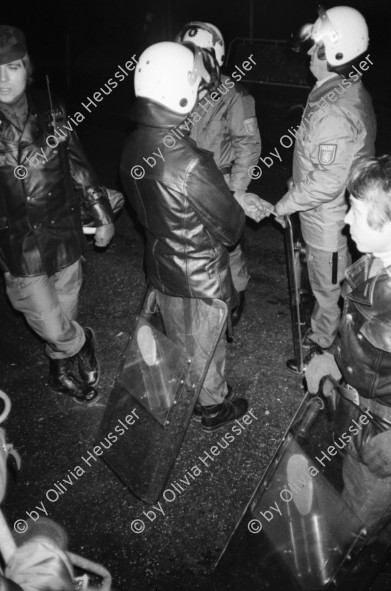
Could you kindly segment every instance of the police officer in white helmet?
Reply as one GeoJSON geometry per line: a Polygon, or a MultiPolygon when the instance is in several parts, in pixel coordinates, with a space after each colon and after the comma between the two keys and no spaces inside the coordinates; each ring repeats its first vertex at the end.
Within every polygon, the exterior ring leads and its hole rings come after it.
{"type": "MultiPolygon", "coordinates": [[[[229,309],[232,305],[233,291],[227,248],[236,244],[243,230],[244,218],[243,209],[257,221],[265,215],[263,201],[255,195],[240,195],[235,199],[216,166],[210,153],[199,149],[191,139],[180,131],[180,127],[195,105],[199,87],[210,82],[210,77],[205,68],[200,50],[192,44],[192,49],[173,42],[163,42],[150,46],[140,57],[135,75],[136,102],[131,116],[138,126],[126,141],[121,160],[121,174],[125,190],[141,224],[146,230],[146,246],[145,259],[147,278],[154,291],[168,337],[186,350],[185,335],[192,334],[208,357],[215,338],[209,325],[209,309],[213,300],[223,301],[229,309]]],[[[244,399],[228,400],[227,395],[229,391],[225,378],[225,349],[224,326],[221,333],[200,391],[195,417],[202,422],[202,430],[211,432],[236,420],[246,412],[249,403],[244,399]]]]}
{"type": "MultiPolygon", "coordinates": [[[[220,70],[224,63],[225,55],[225,46],[223,37],[219,29],[213,24],[197,21],[193,21],[186,24],[175,39],[182,43],[193,43],[202,49],[210,52],[212,66],[209,71],[214,79],[214,86],[209,88],[209,93],[214,91],[219,97],[207,103],[207,90],[200,92],[200,100],[193,110],[201,117],[190,127],[190,137],[195,140],[198,146],[213,152],[216,164],[223,174],[229,188],[243,194],[247,189],[251,179],[248,173],[250,167],[258,163],[261,152],[261,140],[256,116],[254,99],[242,85],[234,82],[227,76],[221,74],[220,70]]],[[[233,326],[238,323],[246,307],[245,292],[250,278],[241,243],[230,249],[230,265],[234,286],[238,296],[238,303],[232,313],[233,326]]]]}
{"type": "MultiPolygon", "coordinates": [[[[310,40],[312,45],[308,52],[310,59],[310,70],[317,81],[309,96],[300,126],[297,131],[293,160],[293,174],[288,191],[276,205],[275,211],[278,216],[300,212],[301,227],[307,250],[307,263],[310,282],[315,298],[315,304],[311,319],[311,327],[304,340],[305,364],[309,362],[315,351],[327,349],[333,342],[336,336],[341,313],[339,303],[344,272],[350,261],[344,219],[347,207],[345,192],[348,177],[351,170],[360,159],[373,156],[376,131],[376,121],[371,98],[361,82],[362,73],[373,65],[368,50],[368,30],[364,17],[352,7],[338,6],[326,11],[319,6],[319,17],[313,25],[305,25],[301,32],[302,40],[310,40]]],[[[287,368],[294,372],[299,372],[299,363],[295,358],[287,362],[287,368]]]]}

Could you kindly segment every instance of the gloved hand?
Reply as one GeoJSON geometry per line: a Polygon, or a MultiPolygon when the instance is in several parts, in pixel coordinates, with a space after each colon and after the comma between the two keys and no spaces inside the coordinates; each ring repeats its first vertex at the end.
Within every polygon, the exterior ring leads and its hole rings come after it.
{"type": "Polygon", "coordinates": [[[110,242],[114,235],[114,223],[110,223],[102,226],[97,227],[95,235],[95,245],[99,247],[106,247],[110,242]]]}
{"type": "Polygon", "coordinates": [[[305,370],[305,375],[308,391],[312,394],[318,393],[320,381],[324,376],[331,375],[336,380],[340,379],[342,375],[336,363],[333,355],[327,352],[322,352],[324,353],[314,355],[305,370]]]}
{"type": "Polygon", "coordinates": [[[362,456],[363,461],[368,467],[370,471],[380,478],[383,478],[391,476],[391,429],[388,430],[377,435],[370,440],[365,444],[362,456]]]}
{"type": "Polygon", "coordinates": [[[6,567],[6,576],[22,587],[23,591],[39,591],[43,589],[49,589],[52,591],[71,591],[74,589],[73,578],[73,570],[72,565],[65,552],[56,547],[54,543],[44,538],[34,538],[24,543],[15,551],[6,567]]]}
{"type": "Polygon", "coordinates": [[[243,209],[246,215],[255,221],[258,222],[267,217],[273,212],[274,206],[267,201],[252,193],[246,193],[242,191],[236,191],[234,194],[235,199],[236,199],[243,209]]]}
{"type": "Polygon", "coordinates": [[[275,209],[274,211],[275,219],[283,228],[286,228],[287,225],[285,216],[282,215],[280,216],[275,213],[275,209]]]}
{"type": "MultiPolygon", "coordinates": [[[[273,212],[272,212],[275,217],[276,221],[284,228],[287,226],[286,219],[285,215],[278,214],[277,211],[278,202],[274,207],[273,212]]],[[[292,178],[290,178],[287,183],[289,189],[292,188],[293,184],[292,178]]]]}

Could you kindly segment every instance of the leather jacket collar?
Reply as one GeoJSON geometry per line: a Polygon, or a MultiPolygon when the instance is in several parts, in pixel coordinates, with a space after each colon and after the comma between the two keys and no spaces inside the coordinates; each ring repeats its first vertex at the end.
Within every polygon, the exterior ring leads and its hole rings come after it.
{"type": "Polygon", "coordinates": [[[137,123],[148,126],[165,128],[176,127],[182,123],[187,117],[182,114],[178,114],[164,107],[163,106],[148,99],[142,98],[137,98],[130,111],[130,118],[137,123]]]}
{"type": "Polygon", "coordinates": [[[367,254],[362,257],[345,271],[345,275],[347,282],[343,290],[344,294],[351,300],[363,305],[369,306],[373,305],[373,298],[376,285],[379,278],[384,272],[385,269],[381,260],[371,254],[367,254]]]}
{"type": "Polygon", "coordinates": [[[27,103],[27,118],[22,129],[20,129],[0,111],[0,134],[2,131],[2,138],[10,143],[29,145],[35,142],[39,136],[43,134],[48,127],[51,119],[51,113],[49,99],[45,94],[42,95],[30,89],[26,91],[27,103]]]}

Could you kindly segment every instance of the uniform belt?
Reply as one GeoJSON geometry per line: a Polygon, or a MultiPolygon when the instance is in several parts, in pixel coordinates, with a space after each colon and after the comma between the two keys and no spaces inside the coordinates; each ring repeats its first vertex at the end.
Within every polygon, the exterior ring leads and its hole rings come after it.
{"type": "Polygon", "coordinates": [[[360,407],[368,410],[391,425],[391,407],[386,406],[380,403],[373,399],[362,397],[357,391],[357,390],[348,384],[343,388],[344,392],[344,396],[354,403],[359,405],[360,407]]]}

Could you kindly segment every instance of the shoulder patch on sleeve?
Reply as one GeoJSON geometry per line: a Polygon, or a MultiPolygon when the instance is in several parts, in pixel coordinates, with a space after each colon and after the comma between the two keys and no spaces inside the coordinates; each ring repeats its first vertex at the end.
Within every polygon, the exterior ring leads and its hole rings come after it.
{"type": "Polygon", "coordinates": [[[318,159],[320,164],[326,165],[331,164],[334,162],[336,155],[337,149],[337,145],[331,144],[320,144],[319,147],[318,159]]]}
{"type": "Polygon", "coordinates": [[[248,135],[253,135],[256,133],[257,127],[257,121],[256,117],[250,117],[252,118],[245,119],[244,122],[245,127],[248,135]]]}

